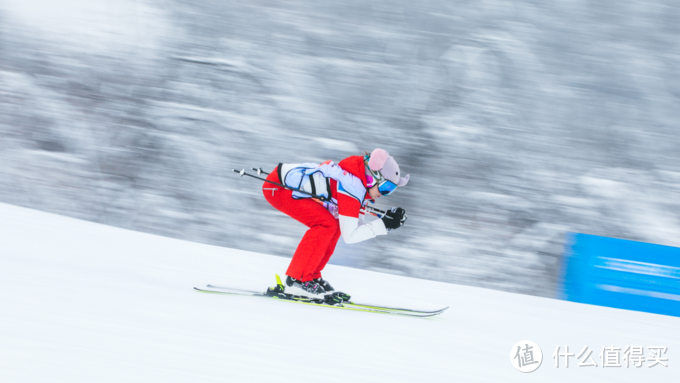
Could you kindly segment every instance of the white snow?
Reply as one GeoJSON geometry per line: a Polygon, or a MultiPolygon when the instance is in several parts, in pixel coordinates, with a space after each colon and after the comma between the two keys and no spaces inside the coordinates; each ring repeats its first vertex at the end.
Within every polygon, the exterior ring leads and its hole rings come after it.
{"type": "Polygon", "coordinates": [[[3,0],[0,4],[0,9],[8,14],[15,22],[28,28],[33,36],[39,36],[70,49],[79,47],[91,54],[95,52],[119,52],[137,55],[148,54],[150,49],[156,48],[162,38],[167,35],[170,27],[165,20],[163,12],[145,1],[118,0],[114,2],[107,0],[63,0],[57,1],[35,0],[3,0]]]}
{"type": "Polygon", "coordinates": [[[312,139],[323,147],[329,149],[334,150],[338,150],[350,153],[361,153],[361,151],[356,144],[348,141],[326,138],[321,137],[317,137],[312,139]]]}
{"type": "Polygon", "coordinates": [[[209,283],[262,290],[274,282],[274,273],[284,274],[289,259],[261,254],[182,241],[97,224],[0,203],[0,381],[5,382],[381,382],[553,382],[638,381],[677,382],[680,377],[680,318],[605,308],[385,274],[330,265],[323,275],[337,287],[355,296],[354,300],[430,308],[452,306],[445,314],[431,320],[329,309],[254,298],[201,294],[191,288],[209,283]],[[569,368],[556,368],[551,356],[558,345],[577,354],[586,344],[593,352],[592,358],[601,365],[598,355],[603,346],[661,346],[667,346],[668,367],[616,368],[577,367],[578,361],[572,357],[569,368]],[[537,342],[543,351],[543,365],[534,373],[524,374],[514,369],[508,356],[513,343],[526,339],[537,342]]]}

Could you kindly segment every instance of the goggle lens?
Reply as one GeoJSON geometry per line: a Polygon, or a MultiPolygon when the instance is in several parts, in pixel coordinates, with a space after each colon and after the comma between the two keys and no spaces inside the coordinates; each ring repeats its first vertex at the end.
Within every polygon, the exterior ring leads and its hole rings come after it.
{"type": "Polygon", "coordinates": [[[387,180],[384,180],[379,184],[378,189],[381,195],[386,196],[390,195],[392,193],[396,190],[397,186],[396,184],[391,181],[387,180]]]}

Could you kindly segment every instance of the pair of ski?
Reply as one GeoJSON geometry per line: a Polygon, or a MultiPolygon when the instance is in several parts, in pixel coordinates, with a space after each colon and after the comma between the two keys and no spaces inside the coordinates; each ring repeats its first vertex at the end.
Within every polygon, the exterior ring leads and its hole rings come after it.
{"type": "Polygon", "coordinates": [[[281,301],[340,309],[406,316],[419,317],[428,317],[438,315],[444,312],[448,307],[436,310],[419,310],[368,304],[353,302],[348,300],[341,303],[330,304],[327,300],[308,298],[285,293],[285,287],[281,281],[280,277],[276,274],[277,283],[277,287],[271,287],[264,293],[236,289],[211,285],[207,285],[207,288],[193,288],[197,291],[207,293],[259,297],[281,300],[281,301]]]}

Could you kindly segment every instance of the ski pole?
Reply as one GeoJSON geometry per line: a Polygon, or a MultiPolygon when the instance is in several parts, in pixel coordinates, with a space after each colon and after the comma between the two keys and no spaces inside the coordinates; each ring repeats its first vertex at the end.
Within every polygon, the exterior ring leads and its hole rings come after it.
{"type": "Polygon", "coordinates": [[[269,175],[269,173],[264,171],[262,168],[257,168],[251,167],[251,169],[257,172],[258,176],[261,174],[269,175]]]}
{"type": "MultiPolygon", "coordinates": [[[[330,199],[307,192],[303,190],[294,188],[253,175],[245,172],[245,169],[240,170],[232,169],[234,172],[239,173],[241,177],[245,175],[263,181],[282,187],[289,190],[299,192],[310,196],[310,197],[318,199],[324,202],[328,202],[333,204],[337,206],[337,204],[330,199]]],[[[363,210],[380,218],[385,217],[392,220],[392,217],[386,215],[386,212],[371,206],[365,206],[363,210]]],[[[262,173],[267,175],[270,174],[266,172],[259,168],[250,168],[253,170],[258,172],[258,175],[262,173]]]]}
{"type": "Polygon", "coordinates": [[[384,211],[371,206],[365,206],[363,209],[367,212],[376,216],[379,218],[387,217],[388,219],[392,219],[392,217],[386,215],[386,212],[384,211]]]}
{"type": "MultiPolygon", "coordinates": [[[[299,189],[294,188],[275,182],[253,175],[246,173],[244,169],[240,170],[232,169],[234,172],[239,173],[241,177],[245,175],[254,178],[276,185],[284,188],[290,190],[302,193],[325,202],[329,202],[335,204],[334,202],[330,200],[325,197],[316,195],[299,189]]],[[[269,173],[264,173],[267,174],[269,173]]]]}

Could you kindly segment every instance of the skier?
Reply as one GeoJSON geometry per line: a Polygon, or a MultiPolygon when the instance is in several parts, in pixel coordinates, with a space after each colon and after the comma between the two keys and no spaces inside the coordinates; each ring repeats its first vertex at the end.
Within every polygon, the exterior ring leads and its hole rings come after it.
{"type": "Polygon", "coordinates": [[[347,244],[360,242],[387,233],[404,225],[406,218],[405,210],[399,207],[391,208],[382,218],[364,224],[362,208],[368,203],[394,192],[398,186],[406,186],[410,175],[402,177],[397,162],[384,149],[375,149],[372,153],[361,156],[351,156],[335,164],[331,160],[323,163],[280,164],[268,175],[267,180],[322,197],[327,201],[312,198],[308,195],[265,182],[263,186],[263,193],[267,201],[275,208],[309,227],[297,248],[286,272],[286,293],[313,298],[323,299],[324,295],[333,293],[334,289],[320,274],[332,255],[340,235],[347,244]]]}

